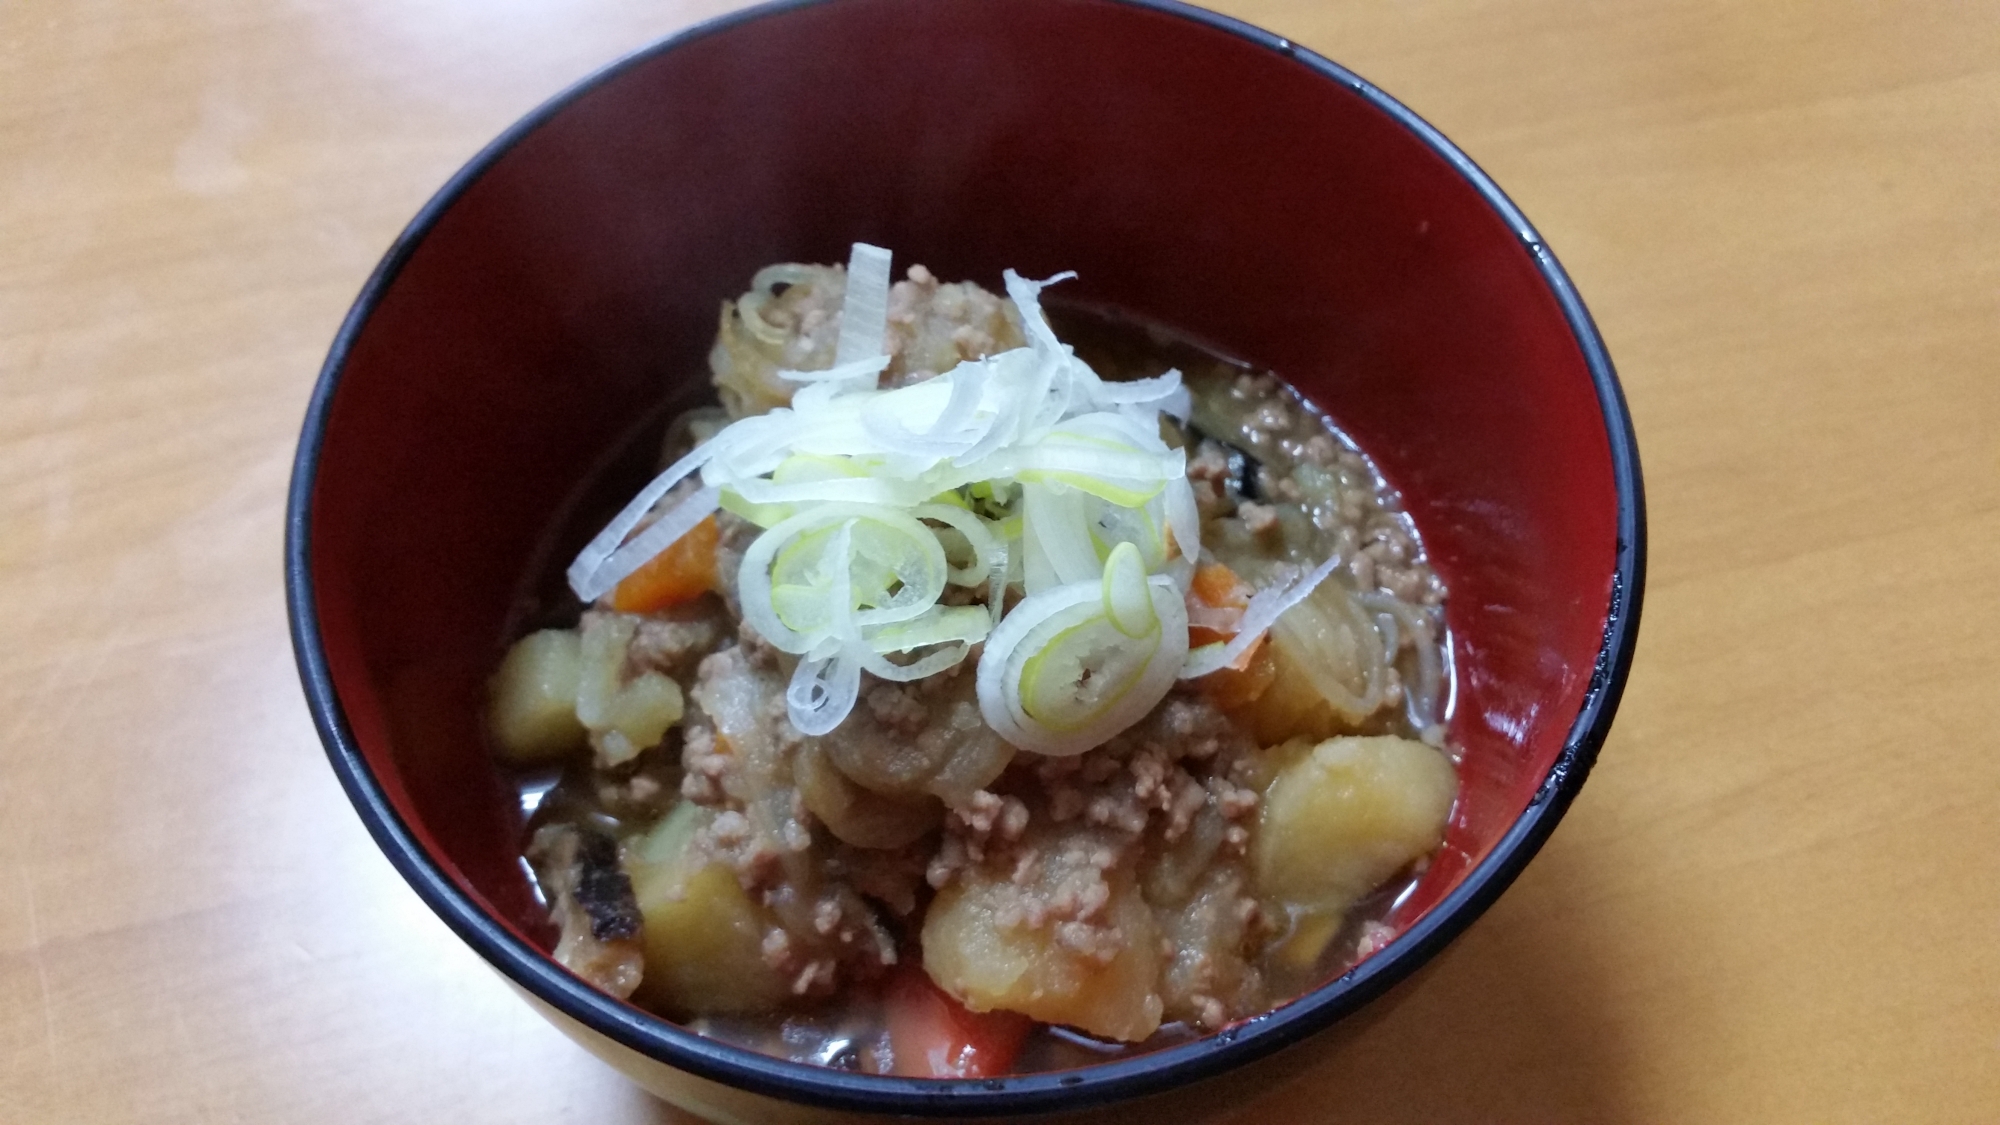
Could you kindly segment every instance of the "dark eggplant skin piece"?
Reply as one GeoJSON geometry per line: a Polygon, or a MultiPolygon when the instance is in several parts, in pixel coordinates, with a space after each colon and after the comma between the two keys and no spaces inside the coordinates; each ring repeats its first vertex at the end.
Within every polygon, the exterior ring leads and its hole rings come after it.
{"type": "Polygon", "coordinates": [[[630,997],[643,976],[643,921],[630,880],[619,863],[618,845],[610,835],[571,824],[557,823],[537,829],[527,851],[550,906],[551,921],[561,930],[554,956],[559,963],[599,987],[621,998],[630,997]]]}

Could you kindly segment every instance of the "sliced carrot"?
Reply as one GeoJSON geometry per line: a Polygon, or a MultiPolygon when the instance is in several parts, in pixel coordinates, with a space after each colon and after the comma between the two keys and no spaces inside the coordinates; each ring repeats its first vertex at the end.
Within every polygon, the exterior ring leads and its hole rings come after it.
{"type": "MultiPolygon", "coordinates": [[[[1219,617],[1226,621],[1241,614],[1218,614],[1214,611],[1239,611],[1248,605],[1254,591],[1224,564],[1206,564],[1196,569],[1189,590],[1190,615],[1209,618],[1211,624],[1190,624],[1189,648],[1231,640],[1236,630],[1213,623],[1219,617]]],[[[1225,711],[1257,700],[1276,677],[1277,667],[1261,636],[1228,666],[1193,681],[1192,686],[1225,711]]]]}
{"type": "Polygon", "coordinates": [[[893,971],[885,991],[886,1018],[895,1074],[912,1077],[937,1078],[980,1078],[1007,1074],[1034,1023],[1029,1017],[1009,1011],[973,1012],[936,986],[920,966],[906,963],[893,971]]]}
{"type": "Polygon", "coordinates": [[[719,539],[719,525],[713,515],[698,524],[665,550],[618,583],[612,594],[613,608],[621,612],[650,613],[692,600],[714,588],[716,581],[716,549],[719,539]]]}
{"type": "Polygon", "coordinates": [[[1198,566],[1192,579],[1190,593],[1194,597],[1210,607],[1242,609],[1248,605],[1252,591],[1228,566],[1217,563],[1198,566]]]}
{"type": "Polygon", "coordinates": [[[1207,564],[1196,569],[1186,597],[1190,629],[1190,647],[1227,640],[1235,635],[1238,624],[1253,592],[1228,567],[1218,564],[1207,564]]]}

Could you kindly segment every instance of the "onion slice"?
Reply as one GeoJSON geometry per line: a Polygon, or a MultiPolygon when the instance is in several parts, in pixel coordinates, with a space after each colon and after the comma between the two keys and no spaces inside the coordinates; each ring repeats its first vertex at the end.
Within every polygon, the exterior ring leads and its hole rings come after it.
{"type": "Polygon", "coordinates": [[[1201,646],[1189,653],[1178,678],[1191,679],[1214,672],[1231,664],[1246,651],[1287,611],[1311,594],[1342,562],[1337,553],[1311,571],[1290,581],[1274,584],[1256,593],[1243,610],[1237,633],[1227,642],[1216,642],[1201,646]]]}

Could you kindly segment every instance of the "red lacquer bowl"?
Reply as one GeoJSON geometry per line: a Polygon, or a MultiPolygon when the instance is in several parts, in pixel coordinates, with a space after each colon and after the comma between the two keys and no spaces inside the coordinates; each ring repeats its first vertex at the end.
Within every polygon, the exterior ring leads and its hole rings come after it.
{"type": "Polygon", "coordinates": [[[675,36],[601,72],[532,114],[473,160],[418,215],[367,284],[334,343],[306,419],[290,496],[286,568],[295,645],[307,696],[337,773],[384,852],[447,923],[565,1029],[657,1092],[712,1116],[765,1119],[832,1110],[981,1116],[1103,1107],[1231,1072],[1333,1024],[1408,974],[1472,921],[1522,869],[1579,789],[1609,726],[1633,652],[1643,576],[1643,509],[1634,437],[1607,354],[1568,278],[1519,210],[1444,137],[1362,79],[1271,34],[1185,6],[1117,0],[832,0],[761,7],[675,36]],[[719,302],[774,260],[840,261],[855,239],[879,244],[950,279],[1078,271],[1070,295],[1163,322],[1289,378],[1357,438],[1401,491],[1449,588],[1457,677],[1450,736],[1467,751],[1460,802],[1443,851],[1396,919],[1401,936],[1355,969],[1269,1014],[1194,1043],[1082,1070],[960,1084],[871,1077],[782,1062],[703,1039],[593,990],[555,965],[517,861],[519,814],[480,741],[479,703],[519,590],[559,510],[667,395],[702,387],[719,302]]]}

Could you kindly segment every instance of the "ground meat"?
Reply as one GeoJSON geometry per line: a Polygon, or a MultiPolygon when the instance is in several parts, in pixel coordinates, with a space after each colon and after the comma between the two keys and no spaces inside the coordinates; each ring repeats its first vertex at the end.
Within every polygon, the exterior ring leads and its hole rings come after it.
{"type": "Polygon", "coordinates": [[[1310,436],[1302,445],[1301,452],[1303,459],[1315,465],[1323,467],[1333,464],[1340,451],[1338,445],[1329,434],[1319,433],[1310,436]]]}
{"type": "Polygon", "coordinates": [[[886,733],[907,737],[916,736],[929,725],[930,715],[920,690],[905,684],[885,683],[876,685],[868,691],[865,702],[871,715],[886,733]]]}
{"type": "Polygon", "coordinates": [[[1254,535],[1268,535],[1279,527],[1278,510],[1272,506],[1246,501],[1238,505],[1237,511],[1246,528],[1254,535]]]}
{"type": "Polygon", "coordinates": [[[948,806],[944,837],[936,855],[927,867],[925,880],[935,889],[940,889],[967,868],[985,861],[990,853],[997,853],[1020,840],[1030,820],[1029,808],[1020,798],[978,789],[962,802],[948,806]]]}
{"type": "Polygon", "coordinates": [[[993,849],[984,861],[972,860],[965,868],[981,866],[997,874],[995,924],[1004,929],[1047,930],[1061,946],[1095,960],[1107,962],[1126,946],[1105,911],[1113,895],[1112,879],[1127,857],[1130,842],[1118,839],[1116,833],[1093,827],[1045,825],[993,849]]]}
{"type": "Polygon", "coordinates": [[[682,795],[690,801],[710,807],[719,806],[726,799],[720,780],[729,765],[728,756],[718,748],[713,727],[705,723],[691,720],[687,726],[683,746],[683,777],[681,787],[682,795]]]}
{"type": "MultiPolygon", "coordinates": [[[[846,270],[840,266],[786,265],[766,272],[769,290],[753,290],[724,305],[708,364],[722,400],[732,417],[741,417],[788,404],[798,385],[777,372],[821,370],[834,365],[846,290],[846,270]]],[[[971,283],[943,283],[919,264],[890,288],[886,339],[891,358],[880,385],[894,388],[930,378],[966,359],[979,358],[1024,345],[1017,311],[1009,300],[971,283]]]]}
{"type": "Polygon", "coordinates": [[[1440,606],[1444,589],[1424,559],[1412,526],[1393,492],[1383,488],[1368,459],[1327,432],[1325,423],[1289,389],[1267,375],[1243,372],[1225,376],[1212,372],[1203,376],[1229,404],[1228,411],[1205,413],[1198,408],[1188,469],[1203,527],[1205,548],[1261,585],[1272,575],[1259,572],[1277,544],[1283,560],[1303,567],[1337,554],[1359,591],[1383,593],[1415,606],[1440,606]],[[1234,478],[1231,467],[1247,457],[1255,462],[1245,481],[1234,478]]]}
{"type": "Polygon", "coordinates": [[[1148,897],[1165,932],[1174,935],[1176,961],[1162,992],[1176,1018],[1227,1020],[1261,1010],[1264,992],[1248,961],[1261,934],[1239,863],[1258,801],[1257,792],[1230,779],[1239,762],[1258,752],[1238,726],[1201,697],[1176,693],[1133,727],[1096,751],[1073,757],[1024,756],[994,786],[953,807],[926,879],[936,889],[975,870],[1011,886],[1001,896],[1001,924],[1047,929],[1057,943],[1088,956],[1110,959],[1124,944],[1101,917],[1115,878],[1147,877],[1148,897]],[[1228,879],[1211,887],[1199,881],[1226,871],[1228,879]],[[1163,874],[1157,869],[1171,861],[1183,869],[1163,874]]]}
{"type": "Polygon", "coordinates": [[[892,359],[880,382],[885,387],[901,386],[930,378],[968,359],[980,358],[1025,344],[1013,303],[972,283],[942,283],[922,265],[912,265],[905,280],[893,284],[889,299],[887,340],[892,359]]]}
{"type": "Polygon", "coordinates": [[[636,628],[628,650],[628,666],[634,671],[653,670],[684,681],[703,657],[716,650],[723,641],[734,636],[736,631],[721,600],[711,595],[654,613],[638,616],[636,628]]]}
{"type": "Polygon", "coordinates": [[[742,811],[726,808],[696,835],[696,847],[706,855],[732,869],[743,886],[750,890],[763,890],[783,877],[783,858],[793,842],[783,834],[760,831],[742,811]]]}
{"type": "Polygon", "coordinates": [[[681,732],[670,730],[660,744],[642,752],[621,771],[597,771],[595,791],[597,802],[604,812],[619,820],[640,823],[652,822],[665,815],[683,789],[681,742],[681,732]]]}
{"type": "MultiPolygon", "coordinates": [[[[866,868],[852,861],[843,867],[826,862],[839,846],[815,826],[795,785],[793,759],[805,742],[786,718],[783,676],[739,644],[702,659],[690,697],[696,706],[686,722],[684,797],[721,810],[695,837],[695,848],[733,871],[739,883],[771,911],[780,924],[764,938],[765,961],[789,978],[795,995],[826,995],[848,978],[868,979],[896,960],[895,938],[846,874],[866,868]]],[[[876,871],[869,886],[885,902],[901,897],[876,871]]]]}

